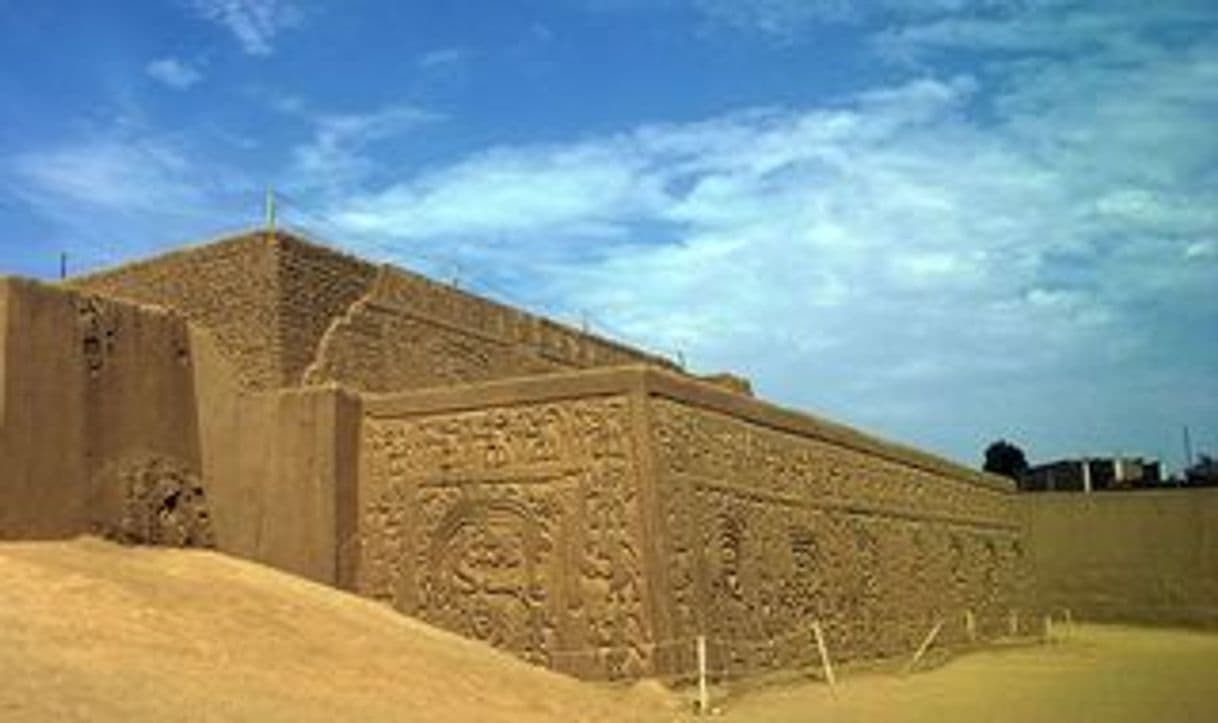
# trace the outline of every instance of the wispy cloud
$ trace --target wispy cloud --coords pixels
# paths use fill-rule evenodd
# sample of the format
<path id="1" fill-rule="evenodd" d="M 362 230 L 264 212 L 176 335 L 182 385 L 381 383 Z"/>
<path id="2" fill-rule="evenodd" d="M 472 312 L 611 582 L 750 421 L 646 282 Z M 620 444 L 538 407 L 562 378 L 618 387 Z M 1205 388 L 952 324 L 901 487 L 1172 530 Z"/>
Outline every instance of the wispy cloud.
<path id="1" fill-rule="evenodd" d="M 1190 333 L 1171 318 L 1215 318 L 1213 239 L 1218 237 L 1218 187 L 1207 181 L 1218 161 L 1212 118 L 1218 103 L 1218 45 L 1199 37 L 1183 46 L 1139 36 L 1143 42 L 1080 48 L 1071 56 L 1034 56 L 973 76 L 928 75 L 814 107 L 759 109 L 686 124 L 652 125 L 564 144 L 499 147 L 339 201 L 330 212 L 356 238 L 399 239 L 403 247 L 450 247 L 494 283 L 524 290 L 544 306 L 594 310 L 616 328 L 659 348 L 681 347 L 700 368 L 740 368 L 757 378 L 762 391 L 964 456 L 959 433 L 934 426 L 946 397 L 981 449 L 987 436 L 1032 429 L 1068 431 L 1040 407 L 1049 402 L 1091 410 L 1098 389 L 1151 390 L 1165 365 L 1175 365 L 1179 380 L 1142 412 L 1148 425 L 1195 407 L 1196 394 L 1216 388 L 1188 361 L 1162 359 L 1163 346 Z M 1078 18 L 1077 28 L 1109 25 L 1105 18 Z M 1042 22 L 1037 15 L 1007 22 Z M 1086 420 L 1096 435 L 1104 425 Z"/>
<path id="2" fill-rule="evenodd" d="M 136 212 L 147 212 L 166 205 L 190 204 L 198 200 L 198 193 L 189 182 L 190 164 L 180 150 L 162 141 L 105 139 L 98 141 L 86 141 L 23 154 L 14 159 L 13 169 L 34 193 L 89 207 Z"/>
<path id="3" fill-rule="evenodd" d="M 131 254 L 150 251 L 170 238 L 184 241 L 220 227 L 239 227 L 244 219 L 253 220 L 256 200 L 253 185 L 240 170 L 221 164 L 184 140 L 127 123 L 111 128 L 95 128 L 77 138 L 20 153 L 0 165 L 0 185 L 73 248 L 78 268 L 113 263 Z"/>
<path id="4" fill-rule="evenodd" d="M 443 119 L 441 114 L 411 105 L 393 105 L 363 113 L 329 113 L 312 111 L 302 104 L 292 106 L 290 112 L 299 116 L 312 125 L 313 135 L 310 141 L 293 148 L 293 177 L 303 185 L 324 188 L 348 188 L 359 180 L 375 164 L 366 154 L 367 149 L 373 145 Z"/>
<path id="5" fill-rule="evenodd" d="M 292 0 L 191 0 L 193 8 L 200 16 L 225 28 L 236 38 L 245 52 L 251 55 L 269 55 L 273 52 L 275 39 L 283 30 L 296 26 L 302 20 L 302 14 L 298 4 Z"/>
<path id="6" fill-rule="evenodd" d="M 420 55 L 416 62 L 421 69 L 430 70 L 458 65 L 466 60 L 468 52 L 460 48 L 451 47 L 432 50 Z"/>
<path id="7" fill-rule="evenodd" d="M 168 57 L 151 61 L 145 67 L 145 71 L 149 76 L 171 88 L 179 90 L 188 89 L 203 80 L 203 72 L 197 67 L 173 57 Z"/>

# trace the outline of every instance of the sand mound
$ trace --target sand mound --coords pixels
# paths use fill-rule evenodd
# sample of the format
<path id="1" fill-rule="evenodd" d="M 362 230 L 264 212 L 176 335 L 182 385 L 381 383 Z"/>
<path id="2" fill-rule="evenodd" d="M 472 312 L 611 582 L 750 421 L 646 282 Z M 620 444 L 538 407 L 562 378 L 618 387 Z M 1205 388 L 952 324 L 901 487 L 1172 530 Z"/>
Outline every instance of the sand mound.
<path id="1" fill-rule="evenodd" d="M 0 720 L 163 721 L 167 720 L 354 721 L 441 720 L 584 721 L 673 720 L 674 708 L 650 687 L 615 688 L 583 683 L 529 665 L 481 644 L 439 631 L 374 603 L 256 565 L 209 552 L 125 547 L 90 539 L 67 542 L 0 543 L 0 697 Z"/>

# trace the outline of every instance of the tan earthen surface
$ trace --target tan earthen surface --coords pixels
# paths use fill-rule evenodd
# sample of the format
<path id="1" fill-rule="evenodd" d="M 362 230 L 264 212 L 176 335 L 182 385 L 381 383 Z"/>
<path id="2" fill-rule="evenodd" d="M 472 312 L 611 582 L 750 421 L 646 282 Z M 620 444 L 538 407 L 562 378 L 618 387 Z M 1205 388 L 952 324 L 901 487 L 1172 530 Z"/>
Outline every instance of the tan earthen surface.
<path id="1" fill-rule="evenodd" d="M 661 722 L 687 719 L 675 710 L 672 696 L 651 686 L 612 689 L 581 682 L 532 666 L 488 646 L 429 627 L 372 602 L 257 565 L 205 551 L 122 547 L 93 540 L 39 543 L 0 543 L 0 717 L 6 723 L 44 722 L 133 723 L 181 721 L 335 722 L 363 723 L 408 721 Z"/>
<path id="2" fill-rule="evenodd" d="M 1029 554 L 1037 575 L 1037 592 L 1041 606 L 1051 609 L 1069 608 L 1079 619 L 1193 626 L 1218 629 L 1218 489 L 1131 491 L 1090 494 L 1072 493 L 1041 493 L 1022 495 L 1019 500 Z"/>

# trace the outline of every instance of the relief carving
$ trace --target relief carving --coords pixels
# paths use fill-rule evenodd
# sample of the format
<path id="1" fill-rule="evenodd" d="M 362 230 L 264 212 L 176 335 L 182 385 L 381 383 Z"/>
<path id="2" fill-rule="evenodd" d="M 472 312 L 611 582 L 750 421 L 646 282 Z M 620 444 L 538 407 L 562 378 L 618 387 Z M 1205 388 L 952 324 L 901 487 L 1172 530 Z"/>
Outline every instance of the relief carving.
<path id="1" fill-rule="evenodd" d="M 651 669 L 650 627 L 645 614 L 641 530 L 634 465 L 626 439 L 630 407 L 624 397 L 604 397 L 394 418 L 368 418 L 363 431 L 367 461 L 361 496 L 366 500 L 360 520 L 364 560 L 357 585 L 364 594 L 384 596 L 400 609 L 457 632 L 491 642 L 526 659 L 597 677 L 636 677 Z"/>
<path id="2" fill-rule="evenodd" d="M 724 664 L 738 671 L 808 663 L 808 626 L 819 619 L 837 656 L 848 658 L 893 654 L 913 646 L 935 620 L 950 615 L 960 620 L 967 605 L 979 616 L 994 618 L 997 602 L 1009 598 L 1018 585 L 1004 546 L 985 552 L 995 539 L 1012 535 L 1009 495 L 824 441 L 767 428 L 725 415 L 657 397 L 652 402 L 656 462 L 662 479 L 670 595 L 677 634 L 707 634 L 731 641 L 719 654 Z M 965 541 L 977 537 L 979 554 L 971 555 Z M 788 642 L 803 635 L 802 643 Z"/>

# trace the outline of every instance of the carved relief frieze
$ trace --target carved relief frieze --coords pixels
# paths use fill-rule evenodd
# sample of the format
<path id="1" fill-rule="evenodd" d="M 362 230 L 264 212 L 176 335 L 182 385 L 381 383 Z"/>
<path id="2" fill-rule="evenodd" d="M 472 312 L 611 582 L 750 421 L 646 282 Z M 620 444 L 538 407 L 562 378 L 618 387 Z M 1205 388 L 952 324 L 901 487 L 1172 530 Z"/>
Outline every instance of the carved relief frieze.
<path id="1" fill-rule="evenodd" d="M 528 660 L 601 677 L 637 676 L 647 671 L 652 654 L 645 611 L 641 513 L 637 496 L 636 468 L 627 443 L 629 405 L 624 397 L 603 397 L 423 415 L 365 419 L 363 443 L 367 456 L 360 527 L 363 553 L 358 588 L 426 620 L 512 651 Z"/>
<path id="2" fill-rule="evenodd" d="M 819 620 L 838 655 L 845 658 L 894 654 L 916 644 L 936 620 L 950 618 L 958 623 L 944 638 L 962 637 L 963 612 L 968 609 L 993 624 L 1016 589 L 1010 495 L 816 439 L 777 431 L 719 413 L 657 398 L 651 402 L 656 463 L 660 471 L 669 587 L 677 633 L 704 634 L 719 639 L 718 662 L 736 671 L 806 664 L 811 621 Z"/>

